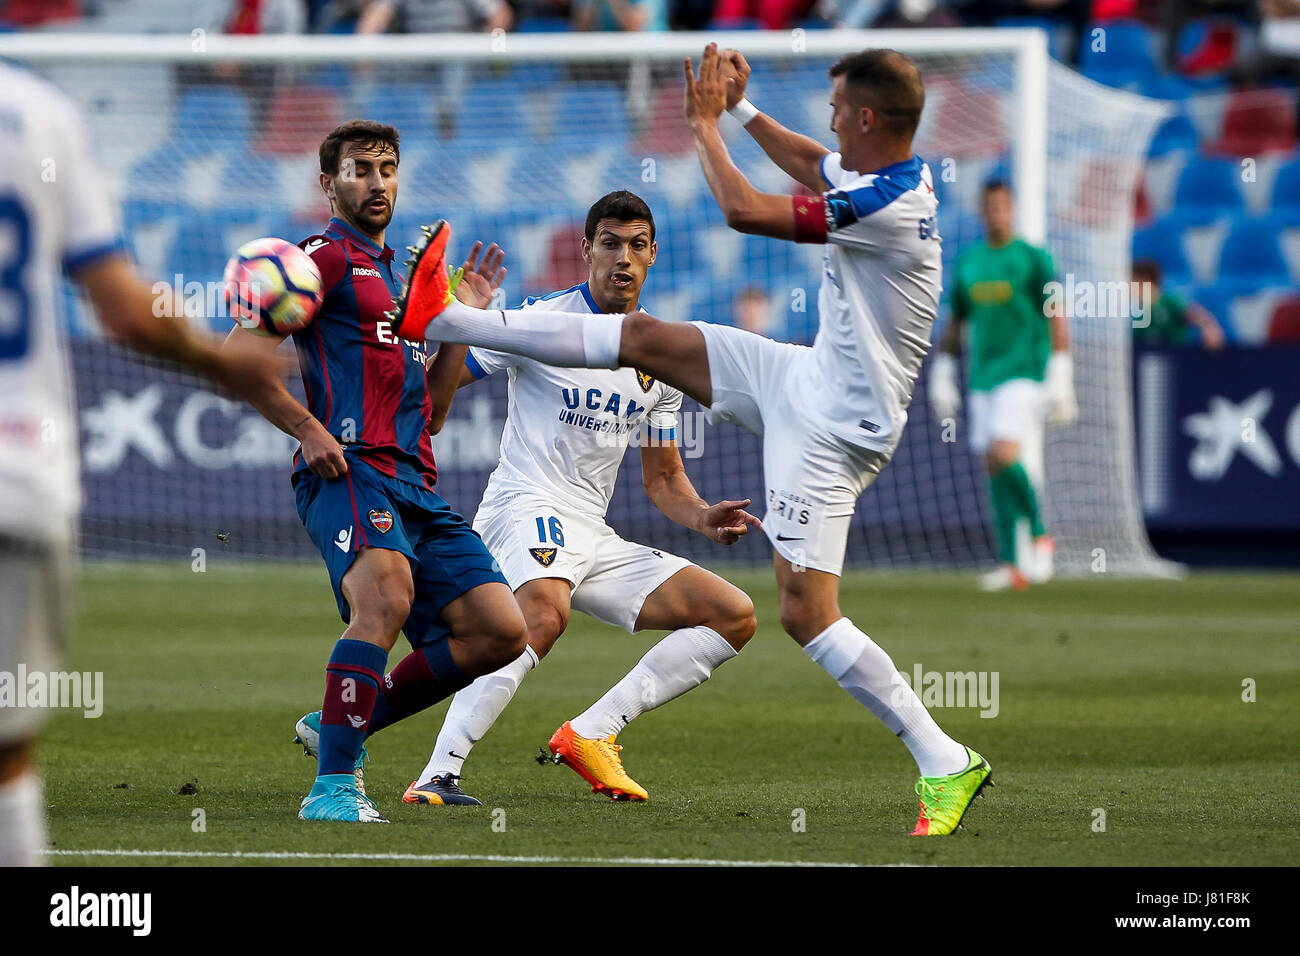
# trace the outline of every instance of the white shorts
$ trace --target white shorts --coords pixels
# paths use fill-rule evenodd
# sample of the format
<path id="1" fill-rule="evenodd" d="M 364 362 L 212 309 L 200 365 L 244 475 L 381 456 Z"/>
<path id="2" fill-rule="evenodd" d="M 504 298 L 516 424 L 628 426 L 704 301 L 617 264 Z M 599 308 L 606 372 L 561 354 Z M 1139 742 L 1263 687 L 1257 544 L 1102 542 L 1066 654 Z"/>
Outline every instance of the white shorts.
<path id="1" fill-rule="evenodd" d="M 20 667 L 28 674 L 51 674 L 59 669 L 62 656 L 67 613 L 70 605 L 72 561 L 71 548 L 66 544 L 26 542 L 0 537 L 0 670 L 18 693 L 26 693 L 26 686 L 16 686 Z M 32 738 L 48 717 L 49 707 L 6 706 L 0 703 L 0 745 L 14 744 Z"/>
<path id="2" fill-rule="evenodd" d="M 972 391 L 968 398 L 968 413 L 970 433 L 970 448 L 977 454 L 984 454 L 995 440 L 1014 442 L 1023 447 L 1032 444 L 1035 436 L 1042 430 L 1046 413 L 1046 392 L 1042 383 L 1029 379 L 1011 379 L 988 391 Z"/>
<path id="3" fill-rule="evenodd" d="M 681 557 L 620 538 L 604 521 L 582 513 L 556 508 L 550 500 L 539 496 L 517 494 L 481 503 L 473 523 L 513 591 L 533 580 L 556 577 L 570 582 L 572 607 L 602 621 L 635 633 L 637 620 L 647 596 L 676 573 L 692 564 Z"/>
<path id="4" fill-rule="evenodd" d="M 730 422 L 763 437 L 763 457 L 767 512 L 762 523 L 774 549 L 795 566 L 839 575 L 843 568 L 848 531 L 858 499 L 890 460 L 891 454 L 850 444 L 829 433 L 801 404 L 798 394 L 787 385 L 798 366 L 813 359 L 810 347 L 781 343 L 747 331 L 709 323 L 693 323 L 704 334 L 708 354 L 713 402 L 706 415 L 711 423 Z"/>

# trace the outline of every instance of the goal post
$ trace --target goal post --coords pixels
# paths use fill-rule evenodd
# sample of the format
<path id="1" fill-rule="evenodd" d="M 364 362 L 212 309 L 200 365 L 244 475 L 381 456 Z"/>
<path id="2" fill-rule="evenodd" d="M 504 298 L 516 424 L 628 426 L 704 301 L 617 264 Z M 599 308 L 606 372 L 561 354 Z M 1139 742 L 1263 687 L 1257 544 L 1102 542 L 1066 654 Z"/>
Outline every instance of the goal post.
<path id="1" fill-rule="evenodd" d="M 741 235 L 727 228 L 706 187 L 681 117 L 681 63 L 711 41 L 742 50 L 754 68 L 749 98 L 784 124 L 830 145 L 827 69 L 839 55 L 868 47 L 893 47 L 915 58 L 927 82 L 927 105 L 915 146 L 935 174 L 946 263 L 978 234 L 978 188 L 992 176 L 1009 179 L 1016 194 L 1018 232 L 1048 246 L 1070 288 L 1127 282 L 1133 196 L 1147 143 L 1165 110 L 1160 104 L 1098 86 L 1050 60 L 1040 30 L 964 30 L 272 37 L 96 35 L 76 32 L 0 35 L 0 53 L 47 76 L 79 102 L 118 198 L 136 257 L 148 275 L 183 285 L 198 320 L 228 329 L 215 290 L 225 258 L 245 240 L 268 234 L 296 241 L 322 228 L 329 211 L 317 185 L 316 148 L 331 125 L 358 115 L 393 123 L 402 133 L 401 188 L 388 243 L 400 250 L 425 220 L 447 218 L 458 241 L 498 241 L 507 251 L 506 303 L 564 288 L 586 276 L 578 249 L 586 208 L 610 189 L 628 188 L 644 197 L 657 217 L 659 256 L 645 285 L 644 305 L 659 316 L 745 324 L 778 338 L 809 343 L 816 331 L 820 249 Z M 211 545 L 240 556 L 311 556 L 287 484 L 292 441 L 188 376 L 123 358 L 109 347 L 71 295 L 67 322 L 79 384 L 87 497 L 83 548 L 90 554 L 181 553 Z M 1081 420 L 1046 436 L 1044 506 L 1064 571 L 1117 573 L 1157 574 L 1168 568 L 1150 550 L 1138 505 L 1134 464 L 1128 332 L 1131 318 L 1092 308 L 1071 314 Z M 969 567 L 992 559 L 991 523 L 980 463 L 965 444 L 964 420 L 951 436 L 930 419 L 923 375 L 896 459 L 860 502 L 849 538 L 849 567 Z M 504 410 L 504 382 L 491 381 L 460 393 L 447 428 L 435 439 L 442 491 L 454 507 L 472 515 L 494 461 Z M 706 498 L 763 497 L 758 439 L 737 429 L 700 427 L 697 406 L 687 401 L 681 431 L 688 472 Z M 751 539 L 725 552 L 658 515 L 640 488 L 638 454 L 628 454 L 609 518 L 619 532 L 701 561 L 767 562 L 765 543 Z M 723 132 L 738 167 L 764 192 L 798 188 L 726 117 Z"/>

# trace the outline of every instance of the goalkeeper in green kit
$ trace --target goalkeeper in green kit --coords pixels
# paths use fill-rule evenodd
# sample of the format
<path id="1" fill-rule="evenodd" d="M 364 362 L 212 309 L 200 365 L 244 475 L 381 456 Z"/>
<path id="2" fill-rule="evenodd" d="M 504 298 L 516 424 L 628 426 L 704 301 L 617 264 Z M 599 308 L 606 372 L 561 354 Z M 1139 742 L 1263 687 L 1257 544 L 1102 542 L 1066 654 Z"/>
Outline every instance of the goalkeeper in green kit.
<path id="1" fill-rule="evenodd" d="M 942 334 L 927 389 L 933 411 L 941 421 L 955 417 L 961 403 L 956 366 L 964 327 L 969 325 L 969 432 L 971 449 L 986 460 L 997 527 L 1000 565 L 980 579 L 981 590 L 1021 589 L 1052 577 L 1054 545 L 1041 519 L 1038 489 L 1044 422 L 1069 423 L 1077 417 L 1066 317 L 1057 309 L 1048 309 L 1048 284 L 1056 278 L 1051 254 L 1013 235 L 1014 202 L 1008 184 L 993 181 L 983 188 L 980 211 L 986 232 L 983 239 L 962 250 L 955 261 L 950 299 L 952 320 Z M 1028 554 L 1018 552 L 1018 529 L 1022 521 L 1027 523 L 1032 543 Z"/>

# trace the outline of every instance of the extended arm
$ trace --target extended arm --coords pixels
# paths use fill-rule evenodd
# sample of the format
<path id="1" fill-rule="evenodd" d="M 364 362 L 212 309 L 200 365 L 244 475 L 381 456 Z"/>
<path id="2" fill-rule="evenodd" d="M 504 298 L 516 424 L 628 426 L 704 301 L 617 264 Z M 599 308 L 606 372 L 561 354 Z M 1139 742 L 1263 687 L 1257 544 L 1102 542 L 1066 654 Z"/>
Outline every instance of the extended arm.
<path id="1" fill-rule="evenodd" d="M 348 471 L 347 463 L 338 443 L 321 422 L 289 392 L 283 381 L 277 379 L 246 395 L 250 404 L 272 424 L 301 443 L 304 459 L 313 472 L 326 479 L 335 479 Z M 254 334 L 236 325 L 227 337 L 223 350 L 251 349 L 270 354 L 280 345 L 282 339 Z"/>
<path id="2" fill-rule="evenodd" d="M 742 510 L 750 503 L 748 499 L 741 501 L 723 501 L 711 506 L 699 496 L 685 471 L 679 451 L 675 444 L 645 446 L 641 450 L 644 487 L 649 498 L 665 516 L 722 544 L 732 544 L 745 534 L 749 526 L 761 527 L 759 520 Z"/>
<path id="3" fill-rule="evenodd" d="M 726 101 L 727 83 L 723 76 L 722 60 L 714 44 L 709 44 L 704 53 L 697 82 L 690 58 L 684 61 L 686 82 L 685 115 L 694 138 L 697 152 L 706 180 L 730 227 L 742 232 L 793 240 L 796 235 L 794 197 L 762 193 L 752 186 L 731 160 L 718 127 L 718 120 Z"/>
<path id="4" fill-rule="evenodd" d="M 181 301 L 172 288 L 163 283 L 149 284 L 137 272 L 125 255 L 110 255 L 78 270 L 73 276 L 84 288 L 103 326 L 113 339 L 138 352 L 186 365 L 234 392 L 245 397 L 275 385 L 283 386 L 278 376 L 283 366 L 273 358 L 247 349 L 227 354 L 216 337 L 196 330 L 185 317 Z"/>

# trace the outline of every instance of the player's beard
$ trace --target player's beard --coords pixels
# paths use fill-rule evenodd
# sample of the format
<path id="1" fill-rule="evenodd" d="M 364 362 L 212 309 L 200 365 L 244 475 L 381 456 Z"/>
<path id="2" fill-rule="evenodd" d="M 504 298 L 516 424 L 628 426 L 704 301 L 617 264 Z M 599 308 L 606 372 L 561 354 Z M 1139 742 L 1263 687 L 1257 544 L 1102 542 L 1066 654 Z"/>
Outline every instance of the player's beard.
<path id="1" fill-rule="evenodd" d="M 385 230 L 391 222 L 394 213 L 393 206 L 386 197 L 382 196 L 370 196 L 361 201 L 355 209 L 351 210 L 351 216 L 354 222 L 369 234 L 377 234 Z M 386 204 L 382 212 L 374 212 L 368 206 L 377 198 L 382 198 Z"/>

